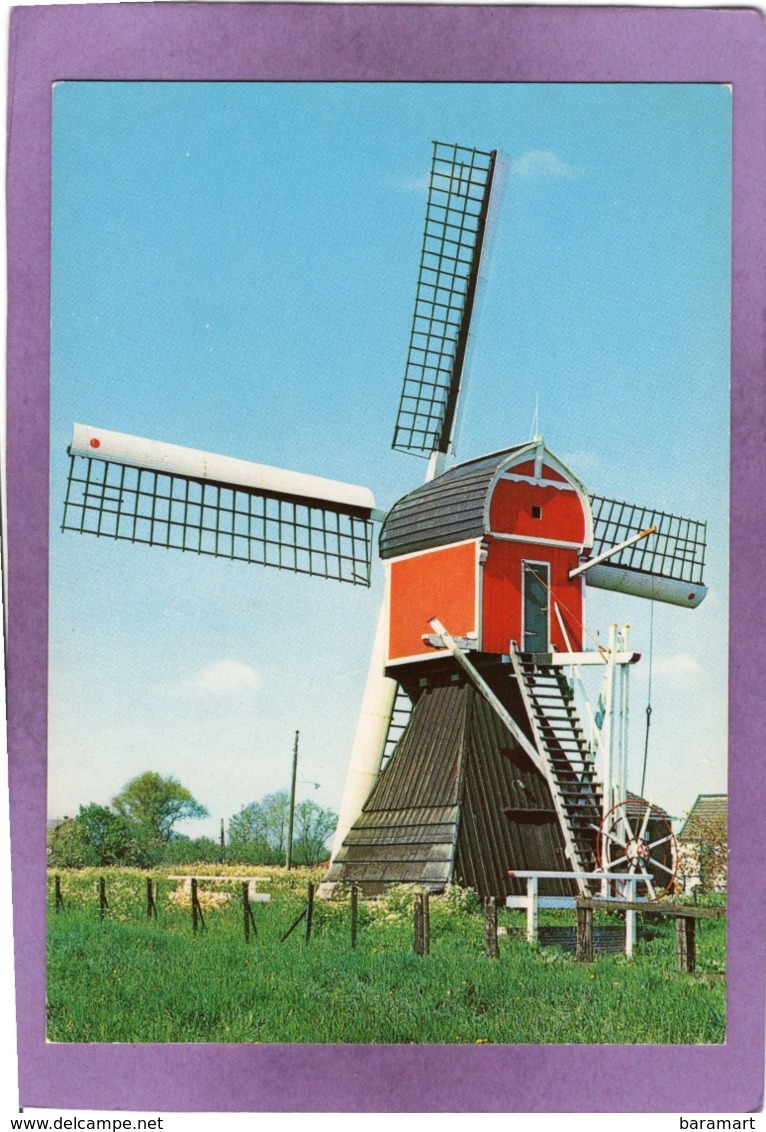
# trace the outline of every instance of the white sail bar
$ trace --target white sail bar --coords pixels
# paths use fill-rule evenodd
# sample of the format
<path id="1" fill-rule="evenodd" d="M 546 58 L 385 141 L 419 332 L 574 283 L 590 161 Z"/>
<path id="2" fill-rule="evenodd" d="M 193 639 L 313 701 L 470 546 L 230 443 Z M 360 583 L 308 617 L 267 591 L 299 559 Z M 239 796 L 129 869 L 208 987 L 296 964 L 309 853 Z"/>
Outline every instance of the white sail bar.
<path id="1" fill-rule="evenodd" d="M 70 454 L 148 470 L 158 473 L 185 477 L 276 496 L 286 496 L 303 501 L 308 505 L 334 506 L 345 511 L 357 511 L 365 517 L 380 520 L 385 514 L 376 509 L 373 493 L 367 488 L 175 445 L 143 438 L 82 424 L 74 424 Z"/>
<path id="2" fill-rule="evenodd" d="M 590 559 L 568 573 L 570 580 L 579 575 L 591 569 L 599 563 L 608 559 L 641 540 L 656 532 L 656 527 L 652 526 L 642 531 L 607 550 L 604 551 L 595 558 Z"/>
<path id="3" fill-rule="evenodd" d="M 553 652 L 546 654 L 536 654 L 539 663 L 552 667 L 575 667 L 591 665 L 604 665 L 612 662 L 610 654 L 606 649 L 583 652 Z M 639 661 L 642 654 L 630 651 L 618 651 L 613 659 L 614 664 L 622 665 L 633 664 Z"/>
<path id="4" fill-rule="evenodd" d="M 606 562 L 594 566 L 584 574 L 587 585 L 594 587 L 689 608 L 695 608 L 701 604 L 708 592 L 707 586 L 700 582 L 692 583 L 662 576 L 619 567 Z"/>

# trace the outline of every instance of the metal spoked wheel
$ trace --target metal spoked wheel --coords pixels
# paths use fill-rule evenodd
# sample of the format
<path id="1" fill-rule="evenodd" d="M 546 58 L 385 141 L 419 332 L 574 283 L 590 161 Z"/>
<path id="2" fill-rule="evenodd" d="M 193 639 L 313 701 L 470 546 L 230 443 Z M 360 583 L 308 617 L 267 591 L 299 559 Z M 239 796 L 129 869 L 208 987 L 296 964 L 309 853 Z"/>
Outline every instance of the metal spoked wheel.
<path id="1" fill-rule="evenodd" d="M 620 875 L 643 875 L 649 900 L 656 900 L 671 891 L 676 876 L 678 856 L 675 836 L 665 816 L 647 803 L 632 804 L 629 811 L 626 802 L 621 802 L 608 811 L 600 824 L 597 848 L 599 872 L 615 872 L 617 885 L 624 890 L 625 886 L 619 879 Z"/>

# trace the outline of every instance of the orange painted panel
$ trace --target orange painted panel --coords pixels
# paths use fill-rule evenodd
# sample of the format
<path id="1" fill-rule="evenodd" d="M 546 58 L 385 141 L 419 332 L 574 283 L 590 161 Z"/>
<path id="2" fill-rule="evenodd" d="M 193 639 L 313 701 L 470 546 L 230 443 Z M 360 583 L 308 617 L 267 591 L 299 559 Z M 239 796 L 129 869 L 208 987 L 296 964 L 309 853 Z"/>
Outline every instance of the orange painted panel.
<path id="1" fill-rule="evenodd" d="M 437 616 L 452 636 L 463 636 L 476 631 L 476 542 L 441 548 L 411 557 L 392 561 L 390 565 L 390 602 L 389 661 L 424 653 L 429 649 L 423 642 L 422 635 L 433 632 L 428 620 Z"/>
<path id="2" fill-rule="evenodd" d="M 549 563 L 551 598 L 557 602 L 564 621 L 572 648 L 579 651 L 583 646 L 583 619 L 582 578 L 569 581 L 568 572 L 579 564 L 576 551 L 559 548 L 491 539 L 486 539 L 490 544 L 486 563 L 483 568 L 482 631 L 482 651 L 506 655 L 509 649 L 509 641 L 514 640 L 523 648 L 522 629 L 522 564 L 524 560 Z M 559 651 L 565 651 L 567 645 L 551 604 L 549 620 L 551 642 Z"/>
<path id="3" fill-rule="evenodd" d="M 543 538 L 582 543 L 585 536 L 585 520 L 582 503 L 575 492 L 505 479 L 500 479 L 494 490 L 490 506 L 490 525 L 494 532 L 522 535 L 531 539 Z M 534 507 L 539 508 L 540 517 L 534 517 Z"/>

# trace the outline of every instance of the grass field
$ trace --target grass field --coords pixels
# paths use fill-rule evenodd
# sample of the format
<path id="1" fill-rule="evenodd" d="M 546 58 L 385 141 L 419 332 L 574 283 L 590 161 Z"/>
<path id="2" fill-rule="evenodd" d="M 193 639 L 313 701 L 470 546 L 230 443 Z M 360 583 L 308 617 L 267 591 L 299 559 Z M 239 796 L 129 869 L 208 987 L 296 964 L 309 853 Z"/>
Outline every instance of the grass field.
<path id="1" fill-rule="evenodd" d="M 311 943 L 306 944 L 302 925 L 283 943 L 279 939 L 305 906 L 307 881 L 320 879 L 317 872 L 201 866 L 195 873 L 270 874 L 271 903 L 253 905 L 258 935 L 246 945 L 238 889 L 219 905 L 203 900 L 206 928 L 193 935 L 189 905 L 161 872 L 157 919 L 146 918 L 146 875 L 126 870 L 85 870 L 60 874 L 65 908 L 56 914 L 52 875 L 49 879 L 48 984 L 48 1039 L 55 1042 L 428 1043 L 720 1043 L 725 1037 L 725 921 L 704 921 L 698 930 L 697 974 L 690 976 L 677 971 L 673 922 L 647 921 L 655 938 L 640 939 L 634 958 L 599 956 L 594 964 L 580 964 L 560 949 L 530 946 L 523 940 L 523 913 L 501 910 L 500 958 L 485 957 L 483 916 L 471 895 L 455 890 L 431 901 L 431 951 L 425 958 L 413 953 L 412 891 L 402 890 L 383 901 L 361 901 L 357 949 L 351 949 L 349 897 L 316 904 Z M 99 918 L 97 881 L 103 874 L 110 909 Z M 547 922 L 572 923 L 571 913 L 549 913 Z"/>

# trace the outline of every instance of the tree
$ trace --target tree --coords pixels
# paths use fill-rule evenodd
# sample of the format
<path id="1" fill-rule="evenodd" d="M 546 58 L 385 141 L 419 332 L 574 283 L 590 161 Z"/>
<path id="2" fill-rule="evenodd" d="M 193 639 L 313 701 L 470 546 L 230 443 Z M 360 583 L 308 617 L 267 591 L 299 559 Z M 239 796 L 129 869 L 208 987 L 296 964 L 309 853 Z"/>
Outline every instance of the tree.
<path id="1" fill-rule="evenodd" d="M 268 840 L 265 814 L 260 803 L 252 802 L 230 818 L 228 828 L 228 860 L 249 864 L 272 863 L 272 851 Z"/>
<path id="2" fill-rule="evenodd" d="M 77 821 L 83 828 L 88 842 L 97 856 L 99 865 L 123 864 L 143 864 L 143 855 L 141 850 L 139 832 L 128 819 L 106 807 L 92 803 L 86 807 L 81 806 Z"/>
<path id="3" fill-rule="evenodd" d="M 188 865 L 198 863 L 215 863 L 220 861 L 221 855 L 220 845 L 213 839 L 208 837 L 201 837 L 193 839 L 183 834 L 174 833 L 165 846 L 162 855 L 162 863 L 169 865 Z"/>
<path id="4" fill-rule="evenodd" d="M 273 864 L 284 862 L 289 819 L 289 796 L 287 791 L 280 791 L 266 796 L 261 802 L 251 802 L 230 819 L 228 830 L 228 859 L 251 863 Z"/>
<path id="5" fill-rule="evenodd" d="M 282 859 L 286 851 L 289 822 L 290 797 L 287 790 L 282 790 L 266 796 L 261 803 L 264 816 L 267 840 L 273 851 Z"/>
<path id="6" fill-rule="evenodd" d="M 704 892 L 716 891 L 727 888 L 728 840 L 727 818 L 725 814 L 716 814 L 704 819 L 696 835 L 698 839 L 697 848 L 698 871 L 700 878 L 700 890 Z"/>
<path id="7" fill-rule="evenodd" d="M 95 852 L 88 843 L 86 832 L 82 825 L 75 818 L 66 820 L 59 825 L 51 835 L 49 843 L 48 862 L 50 866 L 65 868 L 80 868 L 97 865 L 98 861 Z"/>
<path id="8" fill-rule="evenodd" d="M 243 808 L 228 821 L 228 857 L 230 861 L 257 864 L 280 864 L 285 862 L 289 824 L 290 797 L 288 791 L 282 790 L 266 796 L 259 802 L 253 802 Z M 293 860 L 296 864 L 313 865 L 327 857 L 326 841 L 337 825 L 337 816 L 333 811 L 322 808 L 312 801 L 306 800 L 296 804 L 294 815 L 293 840 Z"/>
<path id="9" fill-rule="evenodd" d="M 311 800 L 305 800 L 296 804 L 294 816 L 293 847 L 293 858 L 296 863 L 312 866 L 325 859 L 328 853 L 326 842 L 337 826 L 338 816 L 332 810 L 323 808 Z"/>
<path id="10" fill-rule="evenodd" d="M 130 781 L 111 802 L 117 813 L 140 826 L 142 836 L 149 842 L 154 842 L 163 848 L 171 838 L 175 824 L 180 820 L 205 818 L 209 813 L 176 778 L 170 776 L 164 778 L 155 772 L 146 772 Z"/>
<path id="11" fill-rule="evenodd" d="M 64 823 L 56 830 L 51 842 L 49 861 L 51 865 L 63 867 L 91 867 L 112 865 L 143 866 L 154 863 L 151 848 L 142 842 L 140 831 L 132 821 L 108 808 L 91 802 L 88 806 L 81 806 L 77 817 Z"/>

